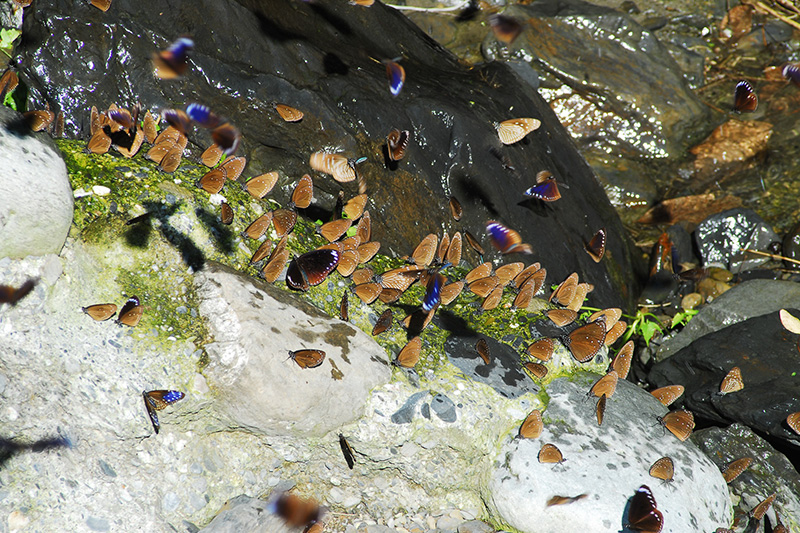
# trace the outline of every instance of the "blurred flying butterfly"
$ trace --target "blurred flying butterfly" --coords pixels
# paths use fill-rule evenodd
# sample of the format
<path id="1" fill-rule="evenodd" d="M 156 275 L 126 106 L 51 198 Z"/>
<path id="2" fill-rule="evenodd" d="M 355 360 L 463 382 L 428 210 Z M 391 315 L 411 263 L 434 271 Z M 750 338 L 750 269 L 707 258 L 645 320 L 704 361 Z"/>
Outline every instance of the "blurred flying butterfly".
<path id="1" fill-rule="evenodd" d="M 556 495 L 550 498 L 546 503 L 547 507 L 558 505 L 570 504 L 579 501 L 584 498 L 588 497 L 588 494 L 584 493 L 576 496 L 562 496 Z"/>
<path id="2" fill-rule="evenodd" d="M 686 441 L 691 434 L 695 426 L 693 414 L 686 410 L 677 410 L 669 413 L 663 417 L 657 417 L 658 422 L 674 435 L 681 441 Z"/>
<path id="3" fill-rule="evenodd" d="M 285 122 L 298 122 L 303 119 L 304 115 L 302 111 L 287 105 L 275 103 L 274 108 Z"/>
<path id="4" fill-rule="evenodd" d="M 423 311 L 429 312 L 441 303 L 441 289 L 446 280 L 444 276 L 438 272 L 431 276 L 427 284 L 426 291 L 423 301 L 422 306 Z"/>
<path id="5" fill-rule="evenodd" d="M 758 98 L 751 84 L 747 80 L 742 80 L 737 83 L 734 92 L 734 101 L 733 110 L 738 113 L 751 112 L 756 111 L 758 104 Z"/>
<path id="6" fill-rule="evenodd" d="M 289 351 L 289 357 L 297 363 L 297 365 L 304 369 L 311 368 L 315 368 L 321 365 L 325 358 L 326 354 L 323 350 L 309 349 L 302 349 L 304 350 Z"/>
<path id="7" fill-rule="evenodd" d="M 241 134 L 233 125 L 228 122 L 225 122 L 215 128 L 211 132 L 212 139 L 225 155 L 231 155 L 235 153 L 241 138 Z"/>
<path id="8" fill-rule="evenodd" d="M 422 343 L 421 345 L 421 337 L 417 336 L 408 341 L 408 342 L 399 353 L 393 364 L 406 368 L 413 368 L 417 363 L 419 361 Z"/>
<path id="9" fill-rule="evenodd" d="M 549 443 L 547 443 L 542 446 L 538 455 L 538 459 L 540 463 L 554 463 L 559 464 L 563 462 L 564 460 L 562 452 L 554 445 Z"/>
<path id="10" fill-rule="evenodd" d="M 384 61 L 386 68 L 386 73 L 390 91 L 393 96 L 397 96 L 403 88 L 406 76 L 404 68 L 397 62 L 401 58 L 395 58 L 397 59 Z"/>
<path id="11" fill-rule="evenodd" d="M 313 250 L 297 257 L 290 263 L 286 275 L 286 282 L 289 287 L 295 290 L 305 291 L 310 287 L 322 283 L 338 264 L 341 254 L 335 250 L 327 249 L 329 250 Z"/>
<path id="12" fill-rule="evenodd" d="M 150 391 L 143 391 L 142 393 L 146 408 L 156 435 L 160 429 L 160 423 L 156 411 L 162 410 L 168 406 L 184 398 L 185 394 L 183 392 L 171 390 L 154 390 Z"/>
<path id="13" fill-rule="evenodd" d="M 354 453 L 347 440 L 343 434 L 339 433 L 338 436 L 341 450 L 348 466 L 351 471 L 354 467 L 355 461 Z"/>
<path id="14" fill-rule="evenodd" d="M 109 319 L 115 315 L 118 309 L 116 304 L 110 303 L 105 304 L 96 304 L 85 307 L 82 307 L 82 311 L 96 321 L 104 321 Z"/>
<path id="15" fill-rule="evenodd" d="M 14 307 L 19 301 L 30 293 L 38 282 L 40 278 L 29 278 L 19 287 L 15 287 L 7 285 L 0 285 L 0 304 L 7 303 Z"/>
<path id="16" fill-rule="evenodd" d="M 651 391 L 651 394 L 659 400 L 663 405 L 668 406 L 670 405 L 682 395 L 684 391 L 684 386 L 680 385 L 670 385 Z"/>
<path id="17" fill-rule="evenodd" d="M 744 388 L 741 371 L 739 367 L 733 367 L 725 377 L 720 386 L 720 394 L 727 394 L 741 390 Z"/>
<path id="18" fill-rule="evenodd" d="M 541 123 L 538 119 L 532 118 L 520 118 L 508 120 L 495 124 L 498 136 L 501 142 L 506 145 L 514 144 L 522 139 L 531 132 L 539 128 Z"/>
<path id="19" fill-rule="evenodd" d="M 657 508 L 657 504 L 650 488 L 645 485 L 641 485 L 638 489 L 630 501 L 628 512 L 628 523 L 625 525 L 630 529 L 647 533 L 660 533 L 663 527 L 663 515 Z"/>
<path id="20" fill-rule="evenodd" d="M 561 198 L 561 196 L 556 180 L 549 171 L 544 170 L 539 172 L 536 177 L 536 184 L 524 192 L 525 195 L 547 202 L 552 202 Z"/>
<path id="21" fill-rule="evenodd" d="M 723 472 L 723 477 L 727 483 L 730 483 L 740 475 L 749 467 L 752 462 L 752 458 L 748 457 L 744 457 L 732 462 Z"/>
<path id="22" fill-rule="evenodd" d="M 123 324 L 127 326 L 133 327 L 137 326 L 141 319 L 143 314 L 143 307 L 140 303 L 140 300 L 135 296 L 131 296 L 126 302 L 120 310 L 117 320 L 116 319 L 117 324 Z"/>
<path id="23" fill-rule="evenodd" d="M 605 253 L 606 241 L 606 232 L 605 228 L 601 228 L 586 245 L 585 248 L 590 257 L 597 263 L 601 261 Z"/>
<path id="24" fill-rule="evenodd" d="M 604 321 L 600 320 L 589 323 L 574 330 L 567 335 L 560 337 L 561 342 L 567 347 L 575 359 L 581 363 L 585 363 L 591 360 L 599 351 L 603 346 L 606 333 Z"/>
<path id="25" fill-rule="evenodd" d="M 664 456 L 655 461 L 649 470 L 649 475 L 668 483 L 673 481 L 674 475 L 674 461 L 669 457 Z"/>
<path id="26" fill-rule="evenodd" d="M 489 347 L 487 341 L 481 337 L 476 343 L 475 347 L 478 354 L 484 362 L 484 364 L 489 365 L 491 362 L 491 356 Z"/>
<path id="27" fill-rule="evenodd" d="M 391 328 L 392 323 L 393 319 L 393 314 L 391 309 L 386 309 L 381 315 L 378 319 L 372 331 L 372 335 L 376 336 L 386 331 Z"/>
<path id="28" fill-rule="evenodd" d="M 390 161 L 399 161 L 404 158 L 410 139 L 410 134 L 408 130 L 402 130 L 393 129 L 387 136 L 387 150 Z"/>
<path id="29" fill-rule="evenodd" d="M 534 409 L 528 416 L 522 424 L 519 430 L 519 437 L 529 439 L 534 439 L 539 437 L 543 430 L 543 423 L 540 410 Z"/>
<path id="30" fill-rule="evenodd" d="M 798 86 L 800 86 L 800 69 L 796 65 L 790 64 L 786 64 L 782 69 L 782 75 L 788 79 L 793 83 Z"/>
<path id="31" fill-rule="evenodd" d="M 522 26 L 515 18 L 500 14 L 493 14 L 488 17 L 488 20 L 496 38 L 500 41 L 510 45 L 518 37 L 522 30 Z"/>
<path id="32" fill-rule="evenodd" d="M 172 127 L 179 132 L 185 135 L 189 129 L 191 123 L 191 119 L 185 111 L 178 109 L 163 109 L 160 116 Z M 157 138 L 155 143 L 159 144 L 159 139 Z"/>
<path id="33" fill-rule="evenodd" d="M 311 527 L 316 524 L 322 515 L 322 510 L 316 502 L 310 499 L 306 500 L 287 492 L 283 492 L 267 506 L 268 510 L 282 519 L 287 526 L 296 528 L 303 527 Z"/>
<path id="34" fill-rule="evenodd" d="M 188 67 L 188 53 L 193 49 L 194 45 L 193 40 L 187 37 L 182 37 L 178 39 L 165 50 L 153 54 L 152 59 L 156 76 L 161 79 L 174 79 L 184 74 Z"/>
<path id="35" fill-rule="evenodd" d="M 523 243 L 520 234 L 514 230 L 507 227 L 493 220 L 488 220 L 486 228 L 492 243 L 502 254 L 517 253 L 529 254 L 534 252 L 528 243 Z"/>
<path id="36" fill-rule="evenodd" d="M 322 172 L 332 175 L 337 182 L 343 183 L 352 181 L 356 179 L 355 162 L 351 164 L 351 160 L 340 154 L 322 151 L 313 153 L 310 157 L 309 164 L 313 169 Z"/>
<path id="37" fill-rule="evenodd" d="M 34 110 L 26 112 L 22 114 L 25 122 L 32 131 L 37 132 L 44 130 L 50 126 L 55 118 L 55 114 L 48 110 Z"/>
<path id="38" fill-rule="evenodd" d="M 218 127 L 223 121 L 218 115 L 211 111 L 209 107 L 202 104 L 192 103 L 186 106 L 186 115 L 192 120 L 196 122 L 201 126 L 208 129 L 212 129 Z"/>

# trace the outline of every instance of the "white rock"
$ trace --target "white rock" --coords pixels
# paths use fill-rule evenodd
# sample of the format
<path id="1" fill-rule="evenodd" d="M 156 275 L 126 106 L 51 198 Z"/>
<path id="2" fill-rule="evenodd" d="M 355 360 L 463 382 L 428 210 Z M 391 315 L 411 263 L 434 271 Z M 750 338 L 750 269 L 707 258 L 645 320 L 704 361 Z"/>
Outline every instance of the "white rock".
<path id="1" fill-rule="evenodd" d="M 318 310 L 299 301 L 295 297 L 221 265 L 209 262 L 195 277 L 200 301 L 199 312 L 206 318 L 214 341 L 205 347 L 211 361 L 205 372 L 210 387 L 216 391 L 220 400 L 215 405 L 238 426 L 269 435 L 284 435 L 291 433 L 321 436 L 361 417 L 371 389 L 389 380 L 391 373 L 386 352 L 372 338 L 349 324 L 327 316 Z M 288 352 L 307 348 L 324 350 L 327 356 L 320 367 L 302 369 L 288 357 Z"/>
<path id="2" fill-rule="evenodd" d="M 550 401 L 543 413 L 544 431 L 537 440 L 508 438 L 499 453 L 500 463 L 490 483 L 492 505 L 505 522 L 526 533 L 543 533 L 557 531 L 590 531 L 594 533 L 617 533 L 627 520 L 626 505 L 638 487 L 646 483 L 654 493 L 658 508 L 664 515 L 664 533 L 683 533 L 687 531 L 712 531 L 718 527 L 727 527 L 733 514 L 726 484 L 718 468 L 690 441 L 681 442 L 657 423 L 656 417 L 665 415 L 667 409 L 651 395 L 626 381 L 620 381 L 612 398 L 608 400 L 603 425 L 598 427 L 595 416 L 595 398 L 588 400 L 586 394 L 595 379 L 554 380 L 548 389 Z M 676 464 L 674 480 L 669 486 L 648 475 L 650 465 L 662 456 L 670 456 Z M 558 465 L 538 463 L 538 453 L 544 443 L 554 443 L 561 451 L 566 461 Z M 585 498 L 570 504 L 547 507 L 546 502 L 553 496 L 576 496 L 587 493 Z"/>
<path id="3" fill-rule="evenodd" d="M 72 220 L 73 210 L 73 196 L 65 164 L 54 144 L 44 136 L 34 135 L 19 136 L 12 133 L 4 125 L 19 118 L 17 114 L 4 106 L 0 106 L 0 121 L 3 125 L 0 129 L 0 166 L 3 170 L 3 178 L 0 182 L 0 257 L 22 258 L 31 255 L 41 255 L 59 252 L 63 246 Z"/>

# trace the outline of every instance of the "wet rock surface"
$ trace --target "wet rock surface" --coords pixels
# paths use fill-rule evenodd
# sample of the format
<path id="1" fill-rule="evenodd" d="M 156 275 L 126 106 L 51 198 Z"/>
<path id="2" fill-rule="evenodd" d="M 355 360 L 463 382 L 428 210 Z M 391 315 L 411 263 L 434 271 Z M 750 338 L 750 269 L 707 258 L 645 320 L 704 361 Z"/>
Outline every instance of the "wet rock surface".
<path id="1" fill-rule="evenodd" d="M 649 379 L 655 388 L 679 383 L 685 387 L 684 405 L 699 417 L 723 424 L 738 422 L 794 445 L 800 444 L 800 439 L 786 424 L 785 419 L 790 413 L 800 410 L 800 357 L 798 353 L 796 336 L 784 328 L 776 312 L 742 321 L 701 337 L 654 367 L 649 374 Z M 740 367 L 744 386 L 742 390 L 725 394 L 720 394 L 720 384 L 732 367 Z"/>
<path id="2" fill-rule="evenodd" d="M 710 216 L 700 223 L 694 233 L 697 248 L 704 266 L 721 266 L 735 272 L 753 269 L 767 262 L 768 258 L 748 256 L 741 250 L 748 249 L 761 251 L 769 249 L 770 244 L 779 242 L 779 237 L 762 218 L 750 209 L 732 209 Z"/>
<path id="3" fill-rule="evenodd" d="M 341 151 L 350 157 L 367 156 L 368 160 L 358 167 L 368 183 L 374 217 L 383 222 L 373 236 L 396 254 L 406 254 L 419 238 L 442 227 L 467 229 L 480 236 L 488 218 L 499 218 L 516 228 L 561 279 L 574 270 L 584 270 L 598 287 L 592 296 L 606 305 L 632 303 L 638 261 L 622 227 L 588 166 L 579 157 L 567 135 L 546 103 L 503 64 L 467 69 L 394 10 L 378 3 L 368 9 L 345 4 L 320 4 L 282 1 L 266 10 L 256 2 L 207 2 L 165 11 L 159 3 L 118 1 L 108 13 L 67 2 L 35 3 L 25 21 L 26 38 L 16 60 L 37 104 L 48 102 L 65 113 L 70 135 L 85 134 L 89 106 L 141 102 L 146 108 L 180 107 L 197 100 L 229 118 L 243 133 L 241 152 L 250 158 L 247 175 L 278 169 L 281 173 L 275 198 L 284 204 L 295 178 L 307 172 L 310 153 L 327 147 Z M 181 80 L 161 83 L 153 78 L 150 55 L 184 32 L 195 36 L 196 44 L 189 73 Z M 521 192 L 531 186 L 536 172 L 547 169 L 571 188 L 553 205 L 525 199 Z M 514 146 L 501 147 L 492 123 L 521 116 L 541 118 L 542 127 Z M 407 156 L 394 171 L 386 167 L 382 151 L 386 134 L 394 127 L 411 130 L 413 139 Z M 595 265 L 586 254 L 573 254 L 599 227 L 609 231 L 608 260 Z M 407 75 L 405 88 L 396 99 L 389 94 L 381 60 L 400 55 Z M 318 181 L 310 217 L 323 218 L 331 212 L 339 185 L 327 179 Z M 270 106 L 274 100 L 301 108 L 307 115 L 300 124 L 283 123 Z M 446 203 L 451 194 L 459 198 L 466 214 L 457 226 L 449 218 Z M 191 140 L 203 149 L 208 141 L 203 132 Z"/>

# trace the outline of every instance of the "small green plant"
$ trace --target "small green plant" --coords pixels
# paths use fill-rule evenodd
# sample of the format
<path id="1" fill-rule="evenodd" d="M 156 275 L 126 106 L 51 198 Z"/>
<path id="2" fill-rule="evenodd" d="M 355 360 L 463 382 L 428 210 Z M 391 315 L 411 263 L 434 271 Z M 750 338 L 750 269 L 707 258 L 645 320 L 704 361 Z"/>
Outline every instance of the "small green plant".
<path id="1" fill-rule="evenodd" d="M 696 309 L 688 309 L 678 312 L 673 318 L 671 323 L 670 330 L 680 326 L 684 326 L 700 311 Z"/>
<path id="2" fill-rule="evenodd" d="M 635 316 L 622 315 L 630 321 L 628 327 L 621 341 L 625 342 L 635 334 L 640 335 L 648 346 L 653 337 L 658 333 L 664 333 L 661 323 L 658 318 L 652 313 L 644 311 L 640 309 Z"/>
<path id="3" fill-rule="evenodd" d="M 21 31 L 17 29 L 12 28 L 10 29 L 4 29 L 0 30 L 0 48 L 6 55 L 10 57 L 14 45 L 14 41 L 21 35 Z"/>
<path id="4" fill-rule="evenodd" d="M 13 95 L 13 91 L 12 91 L 5 94 L 3 104 L 4 105 L 11 108 L 15 110 L 17 110 L 17 105 Z"/>

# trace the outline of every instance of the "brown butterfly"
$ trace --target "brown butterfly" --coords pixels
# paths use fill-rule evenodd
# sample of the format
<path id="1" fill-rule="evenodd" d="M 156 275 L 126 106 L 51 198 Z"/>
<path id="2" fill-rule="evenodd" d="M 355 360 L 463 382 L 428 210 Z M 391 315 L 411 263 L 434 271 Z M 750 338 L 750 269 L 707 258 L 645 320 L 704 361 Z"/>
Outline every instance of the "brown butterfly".
<path id="1" fill-rule="evenodd" d="M 578 281 L 578 277 L 577 273 L 573 273 L 564 280 L 552 293 L 549 300 L 552 303 L 568 306 L 574 298 Z"/>
<path id="2" fill-rule="evenodd" d="M 391 309 L 386 309 L 381 315 L 378 319 L 372 331 L 372 335 L 376 336 L 386 331 L 391 328 L 393 318 L 393 314 Z"/>
<path id="3" fill-rule="evenodd" d="M 417 363 L 419 361 L 421 349 L 421 338 L 417 336 L 408 341 L 408 342 L 399 353 L 393 364 L 406 368 L 413 368 Z"/>
<path id="4" fill-rule="evenodd" d="M 542 125 L 540 120 L 533 118 L 520 118 L 508 120 L 495 124 L 498 136 L 501 142 L 506 145 L 513 144 L 519 141 L 531 132 L 537 129 Z"/>
<path id="5" fill-rule="evenodd" d="M 487 366 L 491 363 L 491 356 L 489 347 L 487 341 L 482 338 L 477 341 L 475 347 L 477 352 Z"/>
<path id="6" fill-rule="evenodd" d="M 305 113 L 295 108 L 291 107 L 287 105 L 275 103 L 274 108 L 285 122 L 298 122 L 303 119 Z"/>
<path id="7" fill-rule="evenodd" d="M 633 352 L 634 344 L 633 340 L 629 340 L 620 350 L 612 362 L 612 368 L 617 372 L 620 379 L 626 379 L 627 376 L 630 370 Z"/>
<path id="8" fill-rule="evenodd" d="M 674 477 L 674 461 L 669 457 L 664 456 L 655 461 L 649 470 L 649 475 L 665 482 L 672 482 Z"/>
<path id="9" fill-rule="evenodd" d="M 325 358 L 326 354 L 323 350 L 309 349 L 302 349 L 304 350 L 290 351 L 288 352 L 291 359 L 293 359 L 302 369 L 311 368 L 315 368 L 321 365 Z"/>
<path id="10" fill-rule="evenodd" d="M 741 371 L 739 367 L 733 367 L 724 378 L 720 386 L 720 394 L 724 395 L 741 390 L 744 388 Z"/>
<path id="11" fill-rule="evenodd" d="M 567 335 L 560 337 L 561 342 L 567 347 L 575 359 L 581 363 L 585 363 L 591 360 L 599 351 L 603 347 L 606 333 L 605 324 L 601 319 L 597 321 L 591 322 L 574 330 Z"/>
<path id="12" fill-rule="evenodd" d="M 138 325 L 143 315 L 144 306 L 142 306 L 138 297 L 132 295 L 126 302 L 120 310 L 117 320 L 116 319 L 117 324 L 123 324 L 130 327 L 134 327 Z"/>
<path id="13" fill-rule="evenodd" d="M 253 198 L 262 199 L 271 192 L 277 182 L 279 176 L 278 172 L 273 171 L 256 176 L 246 181 L 241 187 L 250 194 Z"/>
<path id="14" fill-rule="evenodd" d="M 540 363 L 532 362 L 523 362 L 523 367 L 537 378 L 542 379 L 546 377 L 548 373 L 548 370 L 546 366 Z"/>
<path id="15" fill-rule="evenodd" d="M 104 321 L 109 319 L 115 315 L 118 309 L 116 304 L 110 303 L 105 304 L 96 304 L 85 307 L 81 310 L 93 319 L 97 321 Z"/>
<path id="16" fill-rule="evenodd" d="M 598 397 L 600 397 L 604 395 L 609 398 L 613 396 L 618 382 L 618 373 L 614 370 L 612 370 L 599 379 L 590 389 L 589 394 Z"/>
<path id="17" fill-rule="evenodd" d="M 387 151 L 390 161 L 399 161 L 404 158 L 410 141 L 410 134 L 408 130 L 400 130 L 394 129 L 387 135 Z"/>
<path id="18" fill-rule="evenodd" d="M 752 462 L 752 458 L 748 457 L 744 457 L 730 463 L 723 473 L 723 477 L 727 483 L 731 483 L 735 479 L 749 467 Z"/>
<path id="19" fill-rule="evenodd" d="M 684 387 L 681 385 L 671 385 L 651 391 L 651 394 L 659 400 L 663 405 L 668 406 L 670 405 L 682 395 L 684 391 Z"/>
<path id="20" fill-rule="evenodd" d="M 668 430 L 680 440 L 683 441 L 687 440 L 695 426 L 693 414 L 686 410 L 677 410 L 669 413 L 663 417 L 657 417 L 658 422 Z"/>
<path id="21" fill-rule="evenodd" d="M 0 304 L 7 303 L 14 307 L 19 301 L 30 293 L 38 282 L 40 278 L 30 278 L 23 283 L 20 287 L 14 287 L 7 285 L 0 285 Z"/>
<path id="22" fill-rule="evenodd" d="M 449 196 L 449 206 L 451 214 L 454 220 L 459 221 L 463 214 L 463 209 L 460 203 L 455 196 Z"/>
<path id="23" fill-rule="evenodd" d="M 540 463 L 554 463 L 559 464 L 563 462 L 564 460 L 562 452 L 553 444 L 547 443 L 542 446 L 538 455 L 538 459 Z"/>
<path id="24" fill-rule="evenodd" d="M 585 249 L 592 259 L 597 263 L 601 261 L 604 255 L 606 246 L 606 232 L 605 228 L 601 228 L 585 246 Z"/>
<path id="25" fill-rule="evenodd" d="M 532 439 L 538 438 L 541 434 L 543 430 L 543 425 L 542 416 L 540 410 L 534 409 L 528 416 L 522 424 L 519 430 L 519 437 L 523 438 Z"/>
<path id="26" fill-rule="evenodd" d="M 533 356 L 542 361 L 549 361 L 552 357 L 555 347 L 555 339 L 549 338 L 545 338 L 534 342 L 527 349 L 528 353 Z"/>

